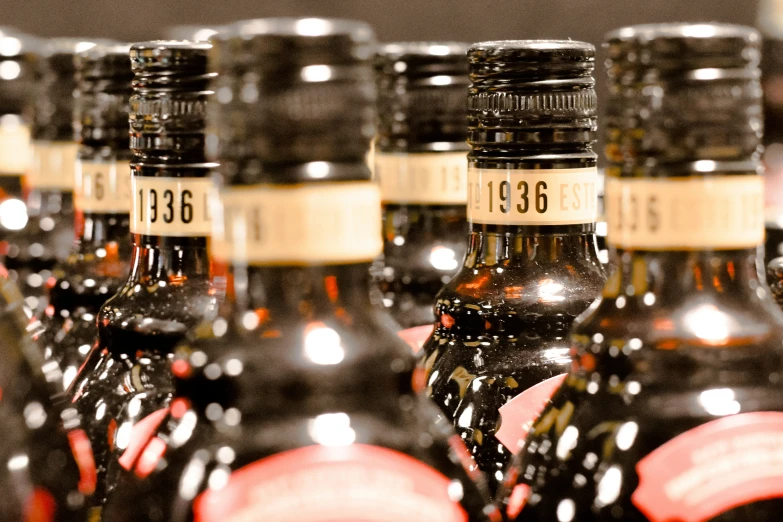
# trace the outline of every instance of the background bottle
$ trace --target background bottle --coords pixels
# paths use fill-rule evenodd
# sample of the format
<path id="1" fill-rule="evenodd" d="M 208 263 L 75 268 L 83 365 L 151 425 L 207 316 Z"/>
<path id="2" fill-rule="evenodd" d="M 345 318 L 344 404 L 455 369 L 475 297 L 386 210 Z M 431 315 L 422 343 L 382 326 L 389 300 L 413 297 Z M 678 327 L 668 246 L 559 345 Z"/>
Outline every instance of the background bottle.
<path id="1" fill-rule="evenodd" d="M 596 107 L 593 73 L 595 51 L 592 45 L 573 41 L 501 41 L 474 44 L 467 55 L 470 63 L 469 125 L 468 218 L 471 228 L 466 259 L 460 271 L 439 294 L 436 305 L 437 322 L 434 333 L 425 344 L 419 362 L 421 386 L 452 422 L 472 453 L 479 468 L 487 474 L 494 491 L 523 431 L 522 424 L 533 419 L 570 365 L 567 334 L 572 322 L 598 295 L 605 276 L 597 256 L 594 221 L 597 215 L 597 174 L 595 153 Z"/>
<path id="2" fill-rule="evenodd" d="M 363 22 L 315 19 L 268 19 L 239 23 L 217 36 L 210 61 L 219 74 L 209 115 L 220 165 L 222 218 L 216 220 L 213 256 L 231 265 L 231 314 L 212 321 L 207 337 L 181 347 L 173 366 L 178 385 L 177 397 L 155 438 L 127 458 L 133 466 L 110 498 L 105 517 L 116 522 L 152 520 L 156 514 L 172 522 L 191 520 L 211 521 L 244 516 L 260 519 L 298 518 L 316 521 L 355 518 L 366 520 L 484 520 L 487 503 L 460 463 L 458 446 L 451 450 L 447 432 L 435 425 L 434 408 L 412 391 L 410 350 L 387 326 L 382 312 L 370 305 L 370 263 L 381 251 L 379 190 L 371 181 L 365 158 L 373 131 L 372 32 Z M 201 470 L 187 493 L 176 485 L 196 468 Z"/>
<path id="3" fill-rule="evenodd" d="M 383 266 L 379 281 L 385 304 L 403 329 L 426 325 L 421 341 L 425 339 L 434 320 L 433 305 L 437 293 L 458 269 L 465 253 L 464 235 L 468 229 L 465 220 L 465 205 L 467 194 L 467 157 L 466 100 L 468 83 L 466 55 L 468 44 L 440 42 L 386 44 L 381 47 L 376 58 L 376 74 L 378 89 L 378 127 L 374 153 L 374 175 L 379 179 L 384 207 L 383 228 L 384 247 Z"/>
<path id="4" fill-rule="evenodd" d="M 212 184 L 209 176 L 215 164 L 207 163 L 204 156 L 205 110 L 210 91 L 207 84 L 215 75 L 207 72 L 208 43 L 157 41 L 134 44 L 130 50 L 130 63 L 135 74 L 130 102 L 130 146 L 133 153 L 131 189 L 132 195 L 131 226 L 133 246 L 130 276 L 122 288 L 104 304 L 98 315 L 98 340 L 77 376 L 70 391 L 80 427 L 86 430 L 92 441 L 98 467 L 98 485 L 94 501 L 98 506 L 113 486 L 114 475 L 111 471 L 112 454 L 115 444 L 120 452 L 128 445 L 136 422 L 167 405 L 172 393 L 170 360 L 174 346 L 213 309 L 216 301 L 210 289 L 210 264 L 207 253 L 207 243 L 211 228 L 208 205 Z"/>
<path id="5" fill-rule="evenodd" d="M 19 255 L 9 259 L 9 266 L 17 272 L 20 289 L 25 296 L 27 306 L 37 315 L 43 312 L 47 303 L 45 288 L 55 264 L 66 259 L 73 245 L 73 195 L 74 173 L 78 144 L 73 125 L 74 91 L 76 87 L 74 55 L 78 50 L 86 50 L 96 44 L 90 41 L 64 38 L 48 40 L 40 46 L 40 55 L 35 70 L 34 100 L 32 104 L 31 149 L 31 161 L 24 180 L 28 220 L 14 243 L 19 250 Z"/>
<path id="6" fill-rule="evenodd" d="M 27 216 L 23 192 L 23 179 L 30 165 L 30 126 L 32 117 L 31 110 L 34 99 L 34 75 L 40 47 L 40 41 L 13 28 L 0 27 L 0 65 L 2 69 L 0 73 L 0 254 L 9 271 L 9 277 L 23 286 L 25 281 L 19 279 L 17 270 L 38 251 L 35 247 L 30 253 L 27 245 L 19 246 L 20 239 L 24 237 Z"/>
<path id="7" fill-rule="evenodd" d="M 521 483 L 507 501 L 512 520 L 528 498 L 517 520 L 723 520 L 740 521 L 775 520 L 783 504 L 780 477 L 783 469 L 774 455 L 783 431 L 783 403 L 779 392 L 782 363 L 783 317 L 771 299 L 761 277 L 759 247 L 763 240 L 763 183 L 757 173 L 761 148 L 761 91 L 759 81 L 759 34 L 748 27 L 714 24 L 676 24 L 627 27 L 608 34 L 610 100 L 619 110 L 606 122 L 607 138 L 621 154 L 608 157 L 607 202 L 610 244 L 617 248 L 620 265 L 604 287 L 603 296 L 574 326 L 571 338 L 575 367 L 534 425 L 509 481 Z"/>
<path id="8" fill-rule="evenodd" d="M 70 385 L 97 337 L 96 317 L 102 304 L 121 287 L 128 272 L 129 246 L 130 166 L 131 153 L 128 147 L 128 101 L 130 94 L 132 73 L 127 55 L 128 46 L 99 44 L 75 55 L 77 82 L 74 122 L 80 141 L 75 172 L 75 224 L 76 242 L 66 260 L 55 267 L 54 276 L 48 283 L 49 303 L 42 321 L 45 328 L 40 340 L 51 365 L 60 368 L 63 376 L 60 382 L 52 382 L 60 392 Z"/>

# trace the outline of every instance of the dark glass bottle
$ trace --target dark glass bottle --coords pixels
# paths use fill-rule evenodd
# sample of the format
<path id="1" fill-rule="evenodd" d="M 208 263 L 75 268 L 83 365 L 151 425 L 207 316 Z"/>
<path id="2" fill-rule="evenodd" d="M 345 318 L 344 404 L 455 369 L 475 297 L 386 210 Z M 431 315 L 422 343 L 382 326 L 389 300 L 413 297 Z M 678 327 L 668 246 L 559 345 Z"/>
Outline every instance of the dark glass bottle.
<path id="1" fill-rule="evenodd" d="M 208 324 L 209 335 L 179 348 L 173 367 L 178 390 L 167 417 L 147 419 L 161 427 L 147 445 L 123 456 L 132 466 L 109 499 L 105 513 L 108 521 L 209 521 L 248 517 L 254 520 L 482 520 L 494 512 L 462 466 L 448 429 L 436 426 L 433 407 L 413 392 L 411 350 L 387 327 L 383 312 L 370 304 L 370 262 L 381 250 L 379 189 L 371 181 L 365 158 L 373 131 L 372 32 L 363 22 L 317 19 L 265 19 L 238 23 L 218 34 L 209 62 L 219 71 L 210 118 L 220 163 L 222 217 L 216 220 L 212 253 L 218 262 L 230 264 L 230 311 Z"/>
<path id="2" fill-rule="evenodd" d="M 779 393 L 783 364 L 783 319 L 761 278 L 760 245 L 763 241 L 763 181 L 757 174 L 761 147 L 761 91 L 759 81 L 759 34 L 747 27 L 714 24 L 644 25 L 619 29 L 608 36 L 610 100 L 619 108 L 606 123 L 608 139 L 620 153 L 609 157 L 607 199 L 610 244 L 618 250 L 619 267 L 606 283 L 602 298 L 575 324 L 571 337 L 574 367 L 532 428 L 519 459 L 509 473 L 507 505 L 511 520 L 722 521 L 777 521 L 783 508 L 783 469 L 777 456 L 783 432 L 783 396 Z"/>
<path id="3" fill-rule="evenodd" d="M 0 422 L 3 432 L 3 441 L 0 445 L 0 484 L 3 488 L 3 497 L 0 501 L 0 520 L 4 522 L 35 521 L 68 522 L 85 519 L 87 502 L 95 487 L 94 467 L 89 445 L 84 432 L 74 432 L 69 435 L 62 429 L 59 408 L 53 404 L 41 369 L 43 356 L 39 347 L 25 330 L 31 324 L 25 312 L 22 295 L 4 267 L 0 265 L 0 371 Z"/>
<path id="4" fill-rule="evenodd" d="M 419 384 L 453 423 L 470 450 L 478 467 L 488 475 L 493 494 L 522 434 L 522 423 L 535 417 L 536 408 L 542 407 L 547 396 L 542 390 L 552 390 L 570 364 L 567 333 L 573 321 L 598 296 L 605 277 L 597 255 L 595 235 L 597 173 L 594 146 L 596 125 L 596 99 L 593 76 L 594 48 L 589 44 L 572 41 L 502 41 L 476 44 L 468 51 L 471 84 L 469 98 L 469 185 L 467 215 L 470 227 L 467 256 L 461 269 L 437 297 L 436 308 L 437 321 L 433 335 L 425 342 L 418 366 L 423 373 Z"/>
<path id="5" fill-rule="evenodd" d="M 38 247 L 32 247 L 26 237 L 28 220 L 23 191 L 23 181 L 30 165 L 30 126 L 32 117 L 31 110 L 34 102 L 36 62 L 40 51 L 40 41 L 11 28 L 0 27 L 0 45 L 3 68 L 0 72 L 0 254 L 9 272 L 9 277 L 23 287 L 27 285 L 26 274 L 20 274 L 21 269 L 40 254 Z M 37 305 L 37 299 L 30 302 Z"/>
<path id="6" fill-rule="evenodd" d="M 84 50 L 96 44 L 73 39 L 51 39 L 41 46 L 41 54 L 36 66 L 36 84 L 31 132 L 32 141 L 31 148 L 32 160 L 25 177 L 25 191 L 28 219 L 15 244 L 20 254 L 8 262 L 18 275 L 19 285 L 28 306 L 37 316 L 46 308 L 45 284 L 52 276 L 53 267 L 67 258 L 73 244 L 73 197 L 74 171 L 78 146 L 73 126 L 74 92 L 76 87 L 74 57 L 77 50 Z"/>
<path id="7" fill-rule="evenodd" d="M 136 422 L 166 406 L 173 391 L 170 362 L 174 346 L 216 306 L 215 298 L 210 288 L 210 265 L 206 245 L 211 231 L 208 202 L 212 186 L 210 175 L 215 164 L 205 162 L 205 108 L 209 96 L 208 83 L 215 75 L 207 72 L 207 54 L 210 44 L 174 41 L 155 41 L 134 44 L 130 50 L 130 63 L 135 74 L 130 102 L 130 147 L 133 152 L 131 228 L 133 247 L 130 276 L 122 288 L 104 304 L 98 315 L 98 340 L 78 374 L 69 392 L 78 415 L 78 426 L 87 431 L 93 446 L 98 470 L 98 484 L 94 501 L 97 509 L 113 486 L 117 471 L 112 466 L 114 451 L 122 452 L 128 445 Z"/>
<path id="8" fill-rule="evenodd" d="M 384 248 L 382 274 L 379 280 L 384 302 L 397 322 L 405 329 L 425 325 L 422 341 L 427 337 L 434 319 L 433 306 L 436 294 L 458 269 L 465 255 L 465 205 L 467 194 L 467 130 L 465 124 L 468 80 L 467 75 L 466 44 L 429 42 L 387 44 L 380 49 L 376 58 L 376 76 L 378 88 L 378 127 L 374 151 L 374 174 L 380 181 L 384 212 L 383 219 Z"/>
<path id="9" fill-rule="evenodd" d="M 74 205 L 76 241 L 65 261 L 55 266 L 51 280 L 47 283 L 49 304 L 42 319 L 44 332 L 40 337 L 50 369 L 60 368 L 61 378 L 50 378 L 56 392 L 65 390 L 71 384 L 97 337 L 96 317 L 102 304 L 120 288 L 128 273 L 129 247 L 130 169 L 131 152 L 128 147 L 128 100 L 130 96 L 132 72 L 127 56 L 128 46 L 99 44 L 75 54 L 77 82 L 74 122 L 80 142 L 75 170 Z"/>

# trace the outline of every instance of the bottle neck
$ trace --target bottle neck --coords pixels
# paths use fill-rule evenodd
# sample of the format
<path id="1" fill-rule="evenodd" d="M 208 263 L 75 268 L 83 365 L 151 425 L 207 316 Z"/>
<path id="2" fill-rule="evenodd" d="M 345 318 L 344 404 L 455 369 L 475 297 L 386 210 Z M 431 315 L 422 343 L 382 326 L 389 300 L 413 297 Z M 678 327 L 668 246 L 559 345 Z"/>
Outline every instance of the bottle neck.
<path id="1" fill-rule="evenodd" d="M 140 283 L 147 285 L 163 282 L 164 284 L 183 285 L 190 279 L 205 279 L 210 277 L 210 262 L 207 247 L 207 237 L 177 237 L 149 236 L 134 234 L 132 251 L 130 272 L 128 284 Z"/>
<path id="2" fill-rule="evenodd" d="M 333 265 L 299 266 L 251 266 L 233 265 L 229 271 L 228 301 L 237 327 L 241 329 L 255 329 L 257 325 L 255 317 L 261 322 L 271 317 L 293 325 L 302 322 L 333 318 L 343 321 L 354 315 L 361 314 L 370 307 L 370 262 Z"/>
<path id="3" fill-rule="evenodd" d="M 604 290 L 604 296 L 625 300 L 636 298 L 648 305 L 677 306 L 689 298 L 701 294 L 713 294 L 747 303 L 758 303 L 762 298 L 759 293 L 764 295 L 763 266 L 762 258 L 757 249 L 725 250 L 666 251 L 661 252 L 617 249 L 618 268 L 608 280 Z"/>
<path id="4" fill-rule="evenodd" d="M 473 268 L 479 265 L 489 266 L 501 264 L 507 267 L 523 267 L 530 263 L 557 263 L 562 260 L 575 260 L 580 259 L 592 263 L 599 263 L 594 223 L 587 224 L 558 226 L 513 226 L 485 225 L 473 223 L 468 238 L 468 248 L 464 263 L 464 268 Z"/>

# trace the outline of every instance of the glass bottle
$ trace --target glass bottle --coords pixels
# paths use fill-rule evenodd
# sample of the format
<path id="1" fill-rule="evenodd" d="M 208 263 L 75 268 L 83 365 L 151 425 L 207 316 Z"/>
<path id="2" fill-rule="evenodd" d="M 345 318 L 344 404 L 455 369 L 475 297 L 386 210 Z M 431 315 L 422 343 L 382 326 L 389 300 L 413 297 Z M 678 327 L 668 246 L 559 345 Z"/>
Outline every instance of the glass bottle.
<path id="1" fill-rule="evenodd" d="M 436 294 L 458 269 L 465 253 L 464 235 L 467 231 L 465 208 L 467 193 L 467 130 L 465 124 L 468 80 L 466 59 L 467 44 L 430 42 L 388 44 L 381 47 L 376 58 L 376 74 L 378 89 L 378 127 L 374 152 L 374 174 L 380 182 L 383 205 L 383 230 L 384 248 L 382 273 L 379 280 L 384 302 L 397 322 L 405 329 L 427 325 L 420 329 L 422 342 L 429 335 L 434 318 L 433 309 Z"/>
<path id="2" fill-rule="evenodd" d="M 74 171 L 78 146 L 73 126 L 74 92 L 76 87 L 74 57 L 77 50 L 85 50 L 93 46 L 93 42 L 62 38 L 45 41 L 36 68 L 36 84 L 31 132 L 31 161 L 24 180 L 28 220 L 15 243 L 21 253 L 9 264 L 17 271 L 20 289 L 25 296 L 27 305 L 35 315 L 40 315 L 46 307 L 45 284 L 51 277 L 54 266 L 66 259 L 73 245 L 73 195 Z"/>
<path id="3" fill-rule="evenodd" d="M 63 392 L 71 384 L 97 337 L 96 317 L 102 304 L 120 288 L 128 273 L 129 247 L 130 165 L 131 153 L 128 147 L 128 101 L 130 96 L 132 72 L 127 58 L 128 46 L 116 44 L 99 44 L 75 53 L 77 82 L 74 123 L 80 143 L 75 170 L 74 191 L 74 224 L 76 241 L 65 261 L 55 266 L 52 278 L 47 282 L 49 304 L 42 319 L 43 331 L 39 338 L 45 352 L 47 368 L 59 372 L 48 376 L 55 393 Z"/>
<path id="4" fill-rule="evenodd" d="M 575 366 L 530 431 L 525 447 L 509 473 L 507 511 L 512 520 L 663 520 L 758 521 L 777 519 L 783 507 L 783 466 L 777 456 L 783 432 L 783 400 L 779 385 L 783 369 L 783 320 L 762 279 L 760 246 L 763 241 L 763 181 L 758 174 L 762 123 L 758 32 L 746 27 L 716 24 L 675 24 L 627 27 L 608 34 L 610 100 L 618 109 L 606 123 L 608 141 L 616 146 L 607 170 L 608 241 L 617 251 L 620 264 L 603 289 L 603 296 L 576 323 L 570 337 Z"/>
<path id="5" fill-rule="evenodd" d="M 0 445 L 0 484 L 3 489 L 3 496 L 0 500 L 0 518 L 3 522 L 32 521 L 71 522 L 85 519 L 87 503 L 95 488 L 95 472 L 90 446 L 83 431 L 66 434 L 61 425 L 60 407 L 53 402 L 42 371 L 43 353 L 25 329 L 35 326 L 35 320 L 31 323 L 26 313 L 22 295 L 4 267 L 0 265 L 0 422 L 3 432 L 3 441 Z"/>
<path id="6" fill-rule="evenodd" d="M 468 53 L 471 83 L 469 98 L 469 184 L 467 214 L 470 227 L 467 255 L 462 268 L 437 297 L 435 330 L 424 346 L 418 363 L 421 375 L 417 383 L 448 417 L 469 448 L 478 467 L 487 474 L 493 495 L 523 431 L 522 424 L 533 419 L 570 365 L 567 333 L 574 319 L 598 296 L 605 277 L 596 249 L 595 228 L 598 177 L 595 152 L 596 104 L 593 74 L 595 50 L 592 45 L 574 41 L 529 41 L 487 42 L 473 45 Z"/>
<path id="7" fill-rule="evenodd" d="M 105 513 L 109 521 L 211 521 L 228 518 L 330 520 L 483 520 L 494 511 L 460 463 L 458 440 L 449 439 L 449 430 L 435 424 L 434 408 L 410 388 L 413 366 L 409 347 L 387 327 L 384 312 L 370 304 L 370 263 L 382 250 L 380 193 L 364 160 L 373 134 L 372 30 L 358 21 L 311 19 L 265 19 L 237 23 L 217 35 L 209 60 L 219 74 L 209 120 L 220 166 L 220 219 L 216 214 L 212 252 L 218 262 L 230 264 L 230 312 L 209 323 L 207 335 L 180 347 L 172 367 L 177 378 L 177 394 L 166 416 L 148 419 L 158 430 L 147 444 L 124 455 L 130 468 L 110 498 Z"/>
<path id="8" fill-rule="evenodd" d="M 9 277 L 21 286 L 27 285 L 25 274 L 17 273 L 39 254 L 38 247 L 33 247 L 26 239 L 28 219 L 23 191 L 23 181 L 30 165 L 30 126 L 32 117 L 31 110 L 34 100 L 35 71 L 41 45 L 40 41 L 13 28 L 0 27 L 0 123 L 0 254 L 9 272 Z"/>
<path id="9" fill-rule="evenodd" d="M 133 246 L 130 275 L 121 289 L 103 305 L 98 315 L 98 339 L 69 391 L 76 413 L 69 425 L 86 430 L 92 442 L 98 469 L 98 484 L 94 500 L 96 512 L 115 482 L 111 464 L 114 451 L 123 451 L 132 437 L 134 425 L 143 418 L 167 406 L 173 390 L 170 363 L 174 346 L 215 307 L 216 301 L 210 286 L 210 265 L 206 245 L 211 231 L 208 203 L 212 188 L 211 171 L 215 164 L 206 162 L 204 155 L 206 103 L 211 93 L 207 85 L 215 75 L 207 72 L 207 52 L 211 44 L 175 41 L 154 41 L 132 44 L 130 51 L 130 61 L 134 74 L 132 95 L 130 99 L 130 147 L 134 154 L 131 170 L 131 229 Z"/>

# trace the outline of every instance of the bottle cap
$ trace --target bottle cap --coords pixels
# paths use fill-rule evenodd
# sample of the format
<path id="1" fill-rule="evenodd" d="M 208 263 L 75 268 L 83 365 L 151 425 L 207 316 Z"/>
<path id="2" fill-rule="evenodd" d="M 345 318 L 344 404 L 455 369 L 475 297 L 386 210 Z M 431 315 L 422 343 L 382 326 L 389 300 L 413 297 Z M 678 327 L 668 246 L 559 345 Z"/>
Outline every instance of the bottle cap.
<path id="1" fill-rule="evenodd" d="M 128 149 L 128 104 L 131 91 L 131 82 L 133 75 L 128 54 L 131 46 L 122 44 L 98 44 L 87 49 L 76 52 L 74 61 L 76 72 L 77 85 L 74 115 L 74 125 L 83 143 L 92 143 L 110 145 L 118 149 Z"/>
<path id="2" fill-rule="evenodd" d="M 114 44 L 107 40 L 94 40 L 83 38 L 55 38 L 46 41 L 41 48 L 41 56 L 37 66 L 36 77 L 38 87 L 36 94 L 32 132 L 33 139 L 51 141 L 71 141 L 75 139 L 73 127 L 74 93 L 76 86 L 74 57 L 77 52 L 85 51 L 99 43 Z"/>
<path id="3" fill-rule="evenodd" d="M 207 141 L 209 155 L 221 161 L 226 172 L 231 171 L 230 163 L 243 157 L 266 163 L 300 163 L 314 161 L 355 161 L 364 159 L 374 133 L 375 91 L 372 79 L 373 33 L 367 24 L 353 21 L 310 18 L 306 19 L 263 19 L 240 22 L 223 30 L 212 39 L 214 46 L 210 53 L 210 68 L 219 74 L 214 84 L 215 101 L 209 105 L 211 139 Z"/>
<path id="4" fill-rule="evenodd" d="M 174 41 L 152 41 L 134 44 L 130 50 L 130 59 L 134 77 L 132 82 L 133 92 L 130 101 L 130 148 L 138 154 L 175 155 L 186 161 L 203 162 L 206 109 L 207 98 L 213 93 L 209 89 L 209 83 L 216 75 L 207 72 L 207 54 L 212 45 L 206 42 Z"/>
<path id="5" fill-rule="evenodd" d="M 470 131 L 470 142 L 475 146 L 485 143 L 516 142 L 527 140 L 518 132 L 559 132 L 552 141 L 591 142 L 595 139 L 597 103 L 594 78 L 595 48 L 589 43 L 567 40 L 511 40 L 478 43 L 471 46 L 468 55 L 471 85 L 468 100 L 468 123 Z"/>
<path id="6" fill-rule="evenodd" d="M 426 148 L 426 144 L 437 142 L 465 142 L 467 135 L 466 121 L 467 113 L 468 64 L 467 59 L 468 44 L 452 42 L 404 42 L 384 45 L 379 50 L 375 58 L 376 81 L 378 89 L 378 147 L 382 150 L 406 150 L 410 148 Z"/>
<path id="7" fill-rule="evenodd" d="M 22 114 L 32 105 L 34 88 L 34 73 L 41 46 L 40 40 L 12 28 L 0 26 L 0 115 L 7 114 Z"/>
<path id="8" fill-rule="evenodd" d="M 755 171 L 754 162 L 758 159 L 763 128 L 759 63 L 760 59 L 760 35 L 752 28 L 723 24 L 657 24 L 622 28 L 608 34 L 606 46 L 609 57 L 606 63 L 610 94 L 606 123 L 608 159 L 617 166 L 622 165 L 628 175 L 665 175 L 681 170 L 686 173 L 696 168 L 691 163 L 708 159 L 717 170 Z M 697 170 L 704 173 L 707 164 L 702 162 Z M 735 167 L 728 167 L 724 162 L 735 162 Z"/>

